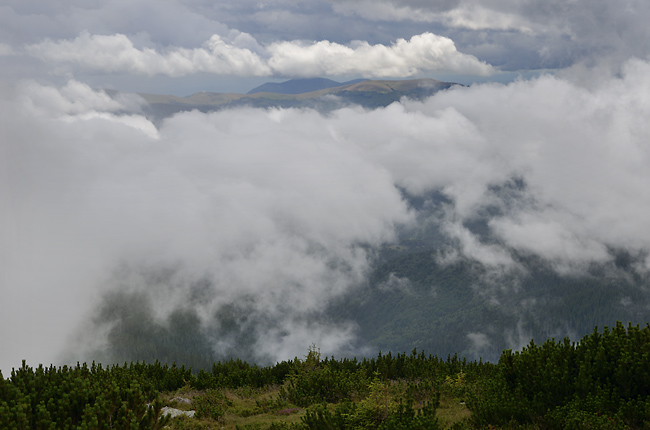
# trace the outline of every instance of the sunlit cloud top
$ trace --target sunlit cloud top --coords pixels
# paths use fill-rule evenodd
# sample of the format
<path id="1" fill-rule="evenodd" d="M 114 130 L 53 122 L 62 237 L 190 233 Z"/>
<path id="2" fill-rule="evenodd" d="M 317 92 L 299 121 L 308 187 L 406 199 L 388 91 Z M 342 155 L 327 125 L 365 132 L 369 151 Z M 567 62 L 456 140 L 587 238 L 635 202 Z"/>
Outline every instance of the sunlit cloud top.
<path id="1" fill-rule="evenodd" d="M 262 49 L 249 34 L 241 33 L 230 42 L 215 34 L 198 49 L 171 48 L 162 53 L 150 48 L 138 49 L 126 35 L 120 34 L 105 36 L 84 33 L 72 40 L 55 41 L 49 40 L 25 47 L 26 52 L 51 64 L 78 67 L 84 70 L 152 75 L 161 74 L 175 77 L 204 72 L 219 75 L 254 76 L 300 76 L 308 77 L 321 76 L 360 75 L 366 77 L 408 77 L 424 72 L 440 72 L 464 74 L 487 75 L 493 72 L 492 67 L 470 55 L 459 53 L 450 39 L 429 33 L 414 36 L 409 40 L 399 39 L 392 45 L 371 45 L 363 41 L 356 41 L 347 46 L 327 41 L 310 43 L 295 41 L 274 43 Z M 246 46 L 256 46 L 258 53 Z"/>

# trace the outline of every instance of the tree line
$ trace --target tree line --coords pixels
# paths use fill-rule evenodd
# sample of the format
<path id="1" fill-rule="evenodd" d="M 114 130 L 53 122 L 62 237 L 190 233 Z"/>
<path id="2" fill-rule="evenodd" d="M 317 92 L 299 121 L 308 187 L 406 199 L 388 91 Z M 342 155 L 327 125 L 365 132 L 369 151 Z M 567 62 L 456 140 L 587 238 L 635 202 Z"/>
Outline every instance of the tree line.
<path id="1" fill-rule="evenodd" d="M 98 363 L 30 368 L 25 362 L 6 379 L 0 374 L 0 429 L 158 429 L 169 425 L 169 419 L 162 417 L 160 394 L 186 387 L 207 392 L 244 387 L 280 386 L 277 404 L 306 410 L 301 422 L 288 427 L 268 427 L 303 429 L 358 429 L 442 428 L 436 414 L 441 394 L 452 392 L 467 405 L 472 417 L 454 428 L 489 428 L 602 429 L 647 428 L 650 424 L 650 326 L 618 325 L 594 331 L 579 342 L 548 340 L 539 346 L 533 341 L 519 352 L 503 351 L 498 363 L 465 360 L 454 355 L 443 358 L 414 350 L 409 354 L 379 354 L 374 358 L 322 358 L 319 350 L 312 346 L 306 356 L 262 367 L 237 359 L 214 363 L 211 369 L 195 372 L 183 365 L 135 362 L 104 367 Z"/>

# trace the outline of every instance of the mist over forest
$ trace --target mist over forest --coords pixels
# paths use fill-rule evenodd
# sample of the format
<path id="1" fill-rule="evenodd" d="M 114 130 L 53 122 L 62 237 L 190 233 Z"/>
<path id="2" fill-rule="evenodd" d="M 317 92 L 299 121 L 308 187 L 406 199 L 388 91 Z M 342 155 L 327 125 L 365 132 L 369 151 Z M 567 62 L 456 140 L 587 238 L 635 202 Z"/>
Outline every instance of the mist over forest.
<path id="1" fill-rule="evenodd" d="M 48 6 L 29 2 L 9 2 L 0 13 L 0 289 L 4 305 L 0 318 L 0 368 L 5 375 L 23 359 L 36 363 L 155 361 L 184 363 L 198 369 L 232 357 L 265 365 L 303 355 L 313 343 L 328 357 L 362 356 L 414 350 L 496 361 L 503 349 L 519 349 L 533 339 L 581 338 L 596 326 L 648 322 L 650 257 L 650 150 L 647 120 L 650 116 L 650 69 L 646 3 L 626 1 L 627 9 L 584 1 L 547 8 L 538 1 L 519 2 L 516 8 L 467 1 L 429 6 L 416 2 L 379 1 L 374 9 L 357 2 L 319 1 L 313 9 L 267 2 L 281 21 L 270 23 L 251 1 L 227 8 L 220 2 L 138 2 L 139 8 L 107 0 L 91 7 L 64 0 Z M 322 94 L 310 101 L 248 102 L 216 109 L 164 109 L 145 96 L 244 93 L 259 85 L 320 76 L 346 82 L 435 78 L 445 82 L 433 92 L 392 95 L 373 89 L 356 98 L 351 92 Z M 193 33 L 164 24 L 178 19 Z M 128 9 L 131 19 L 123 21 L 120 6 Z"/>

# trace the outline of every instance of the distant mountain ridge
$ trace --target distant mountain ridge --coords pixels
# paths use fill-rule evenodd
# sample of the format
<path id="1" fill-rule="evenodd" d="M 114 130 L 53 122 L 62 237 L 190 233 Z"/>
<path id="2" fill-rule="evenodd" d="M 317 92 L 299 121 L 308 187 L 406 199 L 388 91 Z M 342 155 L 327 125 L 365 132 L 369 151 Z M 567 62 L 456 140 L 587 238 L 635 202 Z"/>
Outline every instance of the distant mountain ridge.
<path id="1" fill-rule="evenodd" d="M 365 79 L 358 79 L 349 81 L 342 83 L 328 79 L 318 77 L 320 78 L 298 78 L 279 83 L 269 82 L 263 84 L 249 91 L 247 94 L 253 94 L 265 92 L 267 93 L 286 94 L 300 94 L 353 84 L 367 80 Z"/>
<path id="2" fill-rule="evenodd" d="M 248 94 L 199 92 L 186 97 L 168 95 L 137 93 L 149 104 L 144 108 L 145 114 L 157 122 L 178 112 L 196 110 L 207 112 L 230 108 L 246 107 L 263 108 L 277 107 L 282 108 L 308 108 L 326 112 L 348 105 L 359 105 L 366 108 L 384 107 L 405 97 L 411 99 L 422 100 L 438 92 L 461 84 L 430 79 L 392 80 L 355 80 L 342 83 L 322 78 L 295 79 L 281 83 L 266 83 L 252 90 Z"/>

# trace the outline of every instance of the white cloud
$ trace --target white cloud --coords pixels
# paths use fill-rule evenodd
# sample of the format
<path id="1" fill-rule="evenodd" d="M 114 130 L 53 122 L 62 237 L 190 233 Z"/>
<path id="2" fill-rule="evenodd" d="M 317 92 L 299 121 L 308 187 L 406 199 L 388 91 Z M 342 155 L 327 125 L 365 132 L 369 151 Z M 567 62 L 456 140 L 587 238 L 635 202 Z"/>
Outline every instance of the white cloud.
<path id="1" fill-rule="evenodd" d="M 176 268 L 175 283 L 156 285 L 158 310 L 169 309 L 167 291 L 179 305 L 198 279 L 210 280 L 210 292 L 199 306 L 201 315 L 213 315 L 222 305 L 246 298 L 253 312 L 275 322 L 267 327 L 254 327 L 260 334 L 260 354 L 280 354 L 272 359 L 288 359 L 297 350 L 304 351 L 306 337 L 335 349 L 349 342 L 351 327 L 317 324 L 308 329 L 296 325 L 295 331 L 275 329 L 318 313 L 330 301 L 364 279 L 369 263 L 364 246 L 374 247 L 394 239 L 394 224 L 406 222 L 411 218 L 387 171 L 365 159 L 363 152 L 332 137 L 327 119 L 314 112 L 287 110 L 242 110 L 205 114 L 194 112 L 178 115 L 163 122 L 156 141 L 137 127 L 116 120 L 115 105 L 107 102 L 101 92 L 90 93 L 73 81 L 59 90 L 43 87 L 37 110 L 35 98 L 21 110 L 14 104 L 2 114 L 2 164 L 0 180 L 0 234 L 7 239 L 0 245 L 3 300 L 14 305 L 0 316 L 0 337 L 5 343 L 0 360 L 3 371 L 26 357 L 31 362 L 53 361 L 68 337 L 88 314 L 102 291 L 118 288 L 114 274 L 128 268 L 147 271 Z M 24 98 L 38 92 L 33 84 L 22 89 Z M 133 281 L 132 289 L 152 287 Z M 80 103 L 72 103 L 71 93 L 79 94 Z M 20 339 L 10 333 L 22 326 Z"/>
<path id="2" fill-rule="evenodd" d="M 470 343 L 470 350 L 474 357 L 480 357 L 486 354 L 487 350 L 493 347 L 491 342 L 489 338 L 485 333 L 475 332 L 471 332 L 466 335 Z"/>
<path id="3" fill-rule="evenodd" d="M 4 43 L 0 43 L 0 57 L 5 56 L 10 56 L 15 55 L 15 54 L 12 47 L 9 45 Z"/>
<path id="4" fill-rule="evenodd" d="M 429 33 L 412 36 L 411 40 L 399 39 L 391 46 L 379 45 L 371 45 L 366 42 L 358 41 L 349 46 L 323 41 L 305 45 L 294 42 L 284 42 L 273 44 L 268 48 L 271 53 L 269 64 L 278 74 L 298 76 L 340 75 L 359 74 L 368 77 L 389 77 L 410 76 L 425 72 L 441 71 L 463 74 L 488 75 L 494 72 L 491 66 L 483 62 L 478 61 L 475 57 L 458 52 L 451 39 Z"/>
<path id="5" fill-rule="evenodd" d="M 203 72 L 226 75 L 262 76 L 269 75 L 270 71 L 257 54 L 246 48 L 239 48 L 234 45 L 226 43 L 220 36 L 214 35 L 200 48 L 191 49 L 177 48 L 166 53 L 160 53 L 151 48 L 137 49 L 129 38 L 124 34 L 106 35 L 91 35 L 85 32 L 73 40 L 54 41 L 49 40 L 25 47 L 26 51 L 34 56 L 50 62 L 76 65 L 85 69 L 96 70 L 111 73 L 130 73 L 150 75 L 162 74 L 172 76 L 180 76 Z"/>
<path id="6" fill-rule="evenodd" d="M 259 76 L 281 75 L 286 76 L 333 76 L 353 74 L 378 77 L 403 77 L 425 72 L 450 72 L 464 74 L 488 75 L 495 72 L 489 64 L 478 61 L 475 57 L 458 52 L 450 39 L 429 33 L 413 36 L 410 40 L 398 39 L 392 46 L 372 45 L 360 40 L 347 46 L 327 41 L 322 41 L 309 44 L 297 41 L 273 43 L 267 47 L 265 53 L 253 52 L 262 48 L 251 35 L 238 32 L 232 43 L 215 34 L 202 47 L 193 49 L 179 48 L 169 49 L 163 53 L 150 48 L 137 48 L 126 35 L 91 35 L 86 32 L 72 40 L 46 41 L 24 47 L 29 54 L 62 67 L 67 66 L 110 73 L 131 73 L 135 74 L 181 76 L 198 73 L 210 73 L 220 75 Z"/>
<path id="7" fill-rule="evenodd" d="M 539 26 L 534 26 L 527 20 L 521 16 L 507 10 L 500 11 L 484 7 L 478 4 L 465 4 L 450 11 L 446 11 L 436 16 L 432 21 L 439 21 L 452 28 L 461 28 L 473 30 L 490 30 L 511 31 L 513 30 L 528 34 L 533 33 L 533 28 L 539 29 Z"/>
<path id="8" fill-rule="evenodd" d="M 158 139 L 159 135 L 158 131 L 151 121 L 141 115 L 119 115 L 103 112 L 88 112 L 80 115 L 66 116 L 60 117 L 61 120 L 66 122 L 85 121 L 89 121 L 97 119 L 105 121 L 110 121 L 130 127 L 140 131 L 145 135 L 152 139 Z"/>
<path id="9" fill-rule="evenodd" d="M 484 244 L 473 234 L 466 228 L 457 222 L 448 222 L 443 225 L 444 232 L 457 241 L 461 255 L 491 268 L 502 268 L 508 270 L 513 269 L 518 269 L 518 265 L 513 260 L 508 250 L 496 244 Z"/>
<path id="10" fill-rule="evenodd" d="M 622 76 L 603 79 L 586 89 L 581 83 L 549 76 L 505 85 L 491 84 L 456 89 L 439 94 L 423 103 L 409 101 L 361 114 L 346 109 L 335 114 L 337 136 L 368 151 L 367 156 L 390 171 L 395 183 L 416 195 L 424 195 L 433 190 L 443 191 L 451 200 L 442 221 L 465 255 L 489 265 L 511 266 L 509 249 L 534 254 L 554 263 L 559 271 L 589 262 L 610 261 L 610 248 L 627 249 L 635 254 L 650 248 L 650 223 L 644 214 L 650 211 L 650 195 L 645 184 L 650 182 L 650 150 L 647 145 L 648 131 L 645 118 L 650 114 L 649 84 L 650 63 L 638 60 L 626 62 Z M 486 219 L 487 227 L 497 242 L 484 243 L 462 224 L 485 217 L 486 208 L 498 209 L 497 213 Z M 495 191 L 514 178 L 521 178 L 523 188 L 515 192 Z M 562 269 L 559 260 L 568 263 Z"/>
<path id="11" fill-rule="evenodd" d="M 400 277 L 391 272 L 386 279 L 386 280 L 377 285 L 377 289 L 388 292 L 395 292 L 410 295 L 416 294 L 415 293 L 412 288 L 412 283 L 408 278 L 404 277 Z"/>
<path id="12" fill-rule="evenodd" d="M 90 111 L 102 111 L 113 112 L 126 109 L 125 105 L 111 97 L 103 91 L 96 91 L 85 84 L 71 79 L 63 88 L 41 85 L 32 81 L 23 83 L 21 93 L 21 103 L 33 113 L 45 114 L 55 116 L 66 114 L 78 114 Z"/>
<path id="13" fill-rule="evenodd" d="M 344 15 L 356 15 L 369 20 L 386 21 L 405 21 L 439 23 L 452 28 L 462 28 L 474 30 L 514 30 L 526 33 L 531 33 L 531 23 L 520 15 L 511 12 L 512 8 L 501 11 L 487 5 L 470 2 L 447 2 L 447 4 L 436 2 L 426 2 L 416 1 L 411 4 L 407 2 L 396 2 L 391 0 L 377 1 L 362 0 L 358 1 L 344 1 L 332 0 L 334 10 Z"/>
<path id="14" fill-rule="evenodd" d="M 482 138 L 490 150 L 465 154 L 464 172 L 481 171 L 481 175 L 475 178 L 468 194 L 461 177 L 444 188 L 455 201 L 453 216 L 458 221 L 474 219 L 483 207 L 495 204 L 495 196 L 489 186 L 504 183 L 504 175 L 524 178 L 525 192 L 513 202 L 504 202 L 504 213 L 491 220 L 492 232 L 508 246 L 535 253 L 545 258 L 570 261 L 602 261 L 608 258 L 606 248 L 613 247 L 640 251 L 650 246 L 650 224 L 644 215 L 650 208 L 650 195 L 645 185 L 649 180 L 650 151 L 646 144 L 648 131 L 644 118 L 650 114 L 650 102 L 644 89 L 650 84 L 647 77 L 650 67 L 647 62 L 636 60 L 626 63 L 621 78 L 609 78 L 593 88 L 587 89 L 578 84 L 549 76 L 507 85 L 485 85 L 441 94 L 413 108 L 434 116 L 443 110 L 452 109 L 472 125 L 471 131 Z"/>
<path id="15" fill-rule="evenodd" d="M 29 114 L 54 118 L 67 122 L 86 121 L 97 119 L 119 123 L 139 130 L 148 136 L 154 139 L 158 137 L 158 132 L 155 126 L 142 115 L 138 114 L 145 101 L 137 95 L 121 94 L 115 98 L 110 96 L 103 91 L 94 90 L 87 85 L 77 81 L 72 80 L 60 89 L 52 86 L 41 85 L 32 81 L 28 81 L 21 84 L 20 95 L 20 102 L 22 106 Z"/>
<path id="16" fill-rule="evenodd" d="M 532 214 L 528 213 L 522 215 L 517 219 L 497 219 L 490 222 L 491 228 L 510 246 L 539 256 L 554 263 L 556 268 L 568 273 L 575 264 L 610 261 L 611 257 L 604 243 L 591 238 L 589 232 L 580 231 L 580 219 L 571 219 L 568 213 L 549 213 L 549 211 L 544 211 Z"/>
<path id="17" fill-rule="evenodd" d="M 390 1 L 380 1 L 374 2 L 366 0 L 354 1 L 347 1 L 335 0 L 331 1 L 334 10 L 338 13 L 344 15 L 357 15 L 369 20 L 392 21 L 401 21 L 405 20 L 412 21 L 432 22 L 437 20 L 439 16 L 440 10 L 438 2 L 432 2 L 430 9 L 401 3 L 397 3 Z"/>

